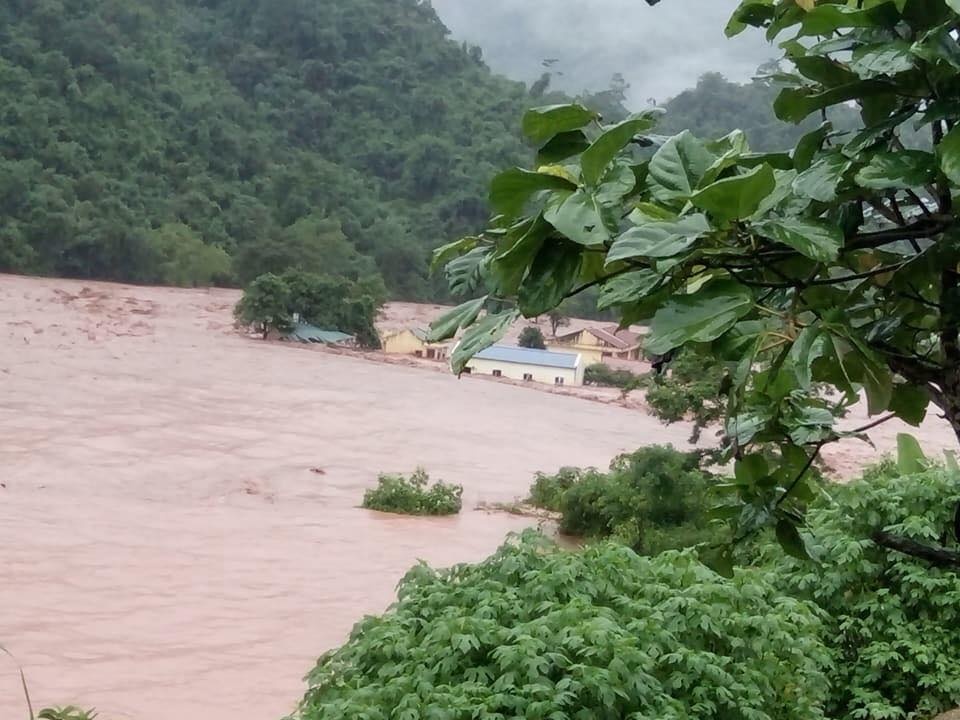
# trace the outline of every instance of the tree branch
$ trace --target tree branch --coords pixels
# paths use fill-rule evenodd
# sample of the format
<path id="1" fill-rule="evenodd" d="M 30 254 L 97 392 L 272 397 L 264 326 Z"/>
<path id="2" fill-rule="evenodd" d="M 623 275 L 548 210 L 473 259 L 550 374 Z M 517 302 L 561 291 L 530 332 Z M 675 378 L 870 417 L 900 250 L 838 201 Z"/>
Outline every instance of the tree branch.
<path id="1" fill-rule="evenodd" d="M 884 531 L 875 531 L 870 538 L 878 545 L 897 552 L 929 562 L 935 566 L 960 570 L 960 552 L 956 552 L 940 546 L 927 545 L 905 537 Z"/>
<path id="2" fill-rule="evenodd" d="M 952 217 L 947 217 L 930 215 L 902 228 L 894 228 L 877 232 L 867 233 L 852 236 L 845 245 L 844 252 L 854 250 L 875 248 L 898 241 L 905 240 L 927 239 L 944 231 L 950 227 L 954 221 Z"/>
<path id="3" fill-rule="evenodd" d="M 815 462 L 825 444 L 827 444 L 828 440 L 822 440 L 817 443 L 804 466 L 799 472 L 795 478 L 776 502 L 775 506 L 778 507 L 788 498 Z"/>

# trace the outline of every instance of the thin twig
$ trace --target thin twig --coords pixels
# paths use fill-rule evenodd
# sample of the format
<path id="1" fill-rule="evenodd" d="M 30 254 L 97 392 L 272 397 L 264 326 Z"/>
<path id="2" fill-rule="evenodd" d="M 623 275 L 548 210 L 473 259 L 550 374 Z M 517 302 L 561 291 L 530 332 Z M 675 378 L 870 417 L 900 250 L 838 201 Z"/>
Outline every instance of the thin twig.
<path id="1" fill-rule="evenodd" d="M 825 444 L 827 444 L 828 440 L 822 440 L 817 443 L 804 466 L 793 481 L 776 502 L 775 507 L 779 507 L 791 494 L 815 462 Z"/>

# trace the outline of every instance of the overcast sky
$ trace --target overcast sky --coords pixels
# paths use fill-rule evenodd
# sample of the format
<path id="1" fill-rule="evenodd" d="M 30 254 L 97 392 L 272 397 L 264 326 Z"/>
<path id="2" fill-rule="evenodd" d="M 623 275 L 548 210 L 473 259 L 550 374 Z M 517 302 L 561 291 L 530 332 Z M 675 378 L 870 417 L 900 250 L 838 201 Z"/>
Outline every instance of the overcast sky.
<path id="1" fill-rule="evenodd" d="M 701 73 L 717 70 L 733 80 L 748 80 L 763 61 L 780 55 L 776 48 L 767 44 L 761 31 L 748 30 L 734 39 L 726 39 L 722 31 L 737 0 L 664 0 L 652 8 L 643 0 L 432 0 L 435 8 L 456 39 L 481 46 L 490 68 L 512 78 L 529 82 L 536 79 L 544 70 L 541 64 L 545 58 L 559 58 L 553 69 L 563 71 L 563 77 L 554 77 L 554 85 L 571 92 L 606 88 L 612 75 L 620 71 L 631 85 L 630 104 L 635 108 L 643 107 L 651 96 L 661 102 L 694 84 Z"/>

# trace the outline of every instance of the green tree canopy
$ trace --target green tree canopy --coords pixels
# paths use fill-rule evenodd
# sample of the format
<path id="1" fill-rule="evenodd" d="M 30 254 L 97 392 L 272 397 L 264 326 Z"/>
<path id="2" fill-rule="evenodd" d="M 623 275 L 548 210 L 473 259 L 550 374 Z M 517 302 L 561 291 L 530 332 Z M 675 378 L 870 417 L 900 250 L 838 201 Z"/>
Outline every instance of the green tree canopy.
<path id="1" fill-rule="evenodd" d="M 521 332 L 518 339 L 518 345 L 521 347 L 537 349 L 546 349 L 545 339 L 543 333 L 538 327 L 532 326 L 527 326 Z"/>
<path id="2" fill-rule="evenodd" d="M 790 152 L 753 153 L 741 131 L 706 140 L 686 130 L 672 136 L 653 135 L 657 113 L 645 112 L 614 125 L 601 124 L 592 110 L 580 105 L 540 107 L 524 115 L 523 130 L 539 148 L 535 170 L 509 169 L 492 180 L 491 201 L 497 214 L 488 232 L 452 243 L 436 252 L 454 288 L 478 297 L 435 325 L 435 339 L 468 328 L 451 361 L 459 372 L 471 354 L 497 340 L 518 316 L 535 317 L 588 289 L 599 288 L 599 308 L 614 308 L 623 324 L 650 321 L 646 350 L 663 356 L 691 346 L 708 353 L 726 366 L 723 453 L 737 468 L 724 509 L 739 540 L 773 523 L 786 548 L 804 554 L 796 527 L 816 490 L 809 471 L 824 444 L 870 429 L 840 430 L 837 419 L 865 394 L 874 424 L 896 417 L 918 425 L 932 402 L 960 435 L 960 247 L 954 197 L 960 185 L 960 113 L 954 101 L 960 85 L 955 32 L 960 10 L 952 0 L 881 0 L 865 3 L 743 1 L 727 29 L 731 34 L 756 25 L 781 42 L 791 68 L 773 105 L 778 118 L 795 123 L 840 104 L 856 103 L 860 117 L 856 131 L 839 135 L 828 121 L 805 135 Z M 923 128 L 931 138 L 930 151 L 906 149 L 901 137 L 905 128 Z M 960 553 L 896 546 L 960 568 Z M 480 307 L 489 302 L 493 310 L 476 323 Z M 875 539 L 897 545 L 893 537 L 878 534 Z M 714 558 L 722 568 L 727 554 Z"/>

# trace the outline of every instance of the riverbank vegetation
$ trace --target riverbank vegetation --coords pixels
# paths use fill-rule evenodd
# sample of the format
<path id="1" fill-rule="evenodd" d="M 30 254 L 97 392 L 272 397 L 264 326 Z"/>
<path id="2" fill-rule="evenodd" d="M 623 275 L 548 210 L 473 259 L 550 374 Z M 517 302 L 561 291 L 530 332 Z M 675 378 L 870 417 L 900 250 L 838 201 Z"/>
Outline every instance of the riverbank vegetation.
<path id="1" fill-rule="evenodd" d="M 308 720 L 399 712 L 398 717 L 426 717 L 433 713 L 465 720 L 476 711 L 540 717 L 620 717 L 652 711 L 659 717 L 836 719 L 928 718 L 960 703 L 960 681 L 952 662 L 960 650 L 960 576 L 869 541 L 876 523 L 912 539 L 957 542 L 943 498 L 960 503 L 960 477 L 940 465 L 906 476 L 888 461 L 847 486 L 830 486 L 810 504 L 802 539 L 817 562 L 785 555 L 773 531 L 753 538 L 741 550 L 741 567 L 728 580 L 707 569 L 698 558 L 702 549 L 670 550 L 643 557 L 627 547 L 634 539 L 614 533 L 580 551 L 562 551 L 541 536 L 529 533 L 512 540 L 485 562 L 440 571 L 417 565 L 399 586 L 397 602 L 383 615 L 362 621 L 344 646 L 324 655 L 308 677 L 309 689 L 295 717 Z M 693 471 L 673 466 L 678 454 L 661 449 L 643 451 L 644 467 L 674 474 Z M 558 506 L 584 480 L 567 472 Z M 703 542 L 707 537 L 673 535 L 673 546 Z M 538 498 L 546 501 L 557 482 L 541 481 Z M 613 466 L 624 469 L 638 458 L 628 455 Z"/>

